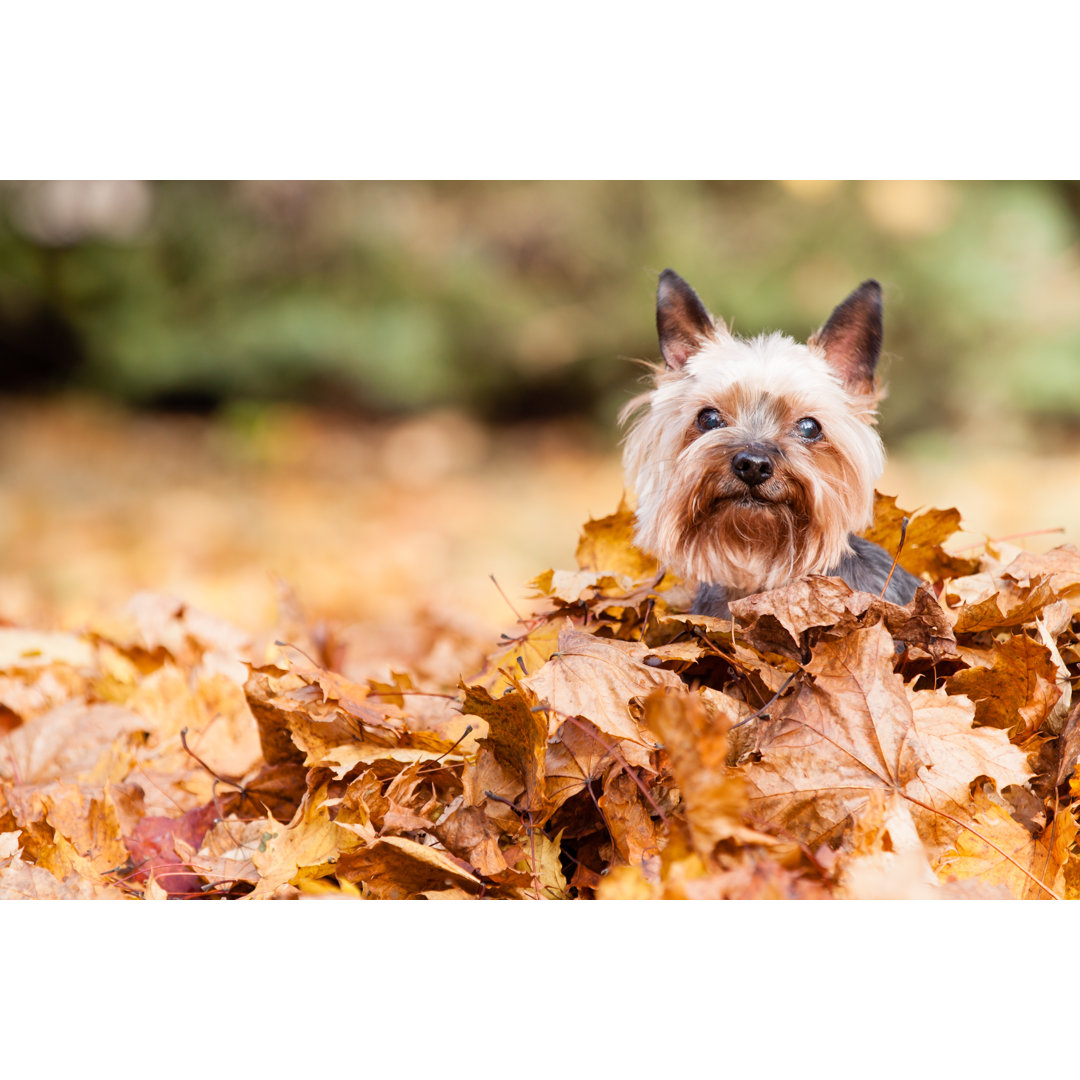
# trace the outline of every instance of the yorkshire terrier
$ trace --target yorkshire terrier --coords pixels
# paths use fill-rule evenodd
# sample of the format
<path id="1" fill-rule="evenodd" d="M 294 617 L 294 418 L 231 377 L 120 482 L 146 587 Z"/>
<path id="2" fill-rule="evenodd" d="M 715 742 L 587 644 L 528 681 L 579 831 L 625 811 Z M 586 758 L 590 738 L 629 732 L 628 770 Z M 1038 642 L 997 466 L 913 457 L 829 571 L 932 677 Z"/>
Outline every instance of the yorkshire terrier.
<path id="1" fill-rule="evenodd" d="M 626 437 L 624 461 L 628 482 L 637 495 L 635 542 L 697 588 L 692 611 L 728 617 L 728 601 L 779 587 L 811 573 L 841 578 L 854 590 L 878 593 L 898 605 L 911 601 L 921 581 L 895 564 L 892 554 L 856 534 L 872 523 L 875 483 L 884 466 L 884 449 L 874 426 L 880 393 L 874 376 L 882 339 L 882 290 L 875 280 L 864 281 L 803 345 L 778 332 L 747 340 L 733 335 L 721 320 L 712 317 L 688 283 L 669 268 L 659 278 L 656 319 L 664 367 L 655 369 L 654 388 L 628 404 L 622 420 L 643 408 Z"/>

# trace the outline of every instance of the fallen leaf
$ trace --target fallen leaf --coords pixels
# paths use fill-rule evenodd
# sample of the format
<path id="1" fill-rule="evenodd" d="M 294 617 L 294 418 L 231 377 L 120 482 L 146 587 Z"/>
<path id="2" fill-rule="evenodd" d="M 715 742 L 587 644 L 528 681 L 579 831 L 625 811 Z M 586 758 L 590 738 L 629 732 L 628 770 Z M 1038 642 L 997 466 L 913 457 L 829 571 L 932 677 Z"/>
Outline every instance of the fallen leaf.
<path id="1" fill-rule="evenodd" d="M 337 865 L 337 876 L 344 880 L 363 884 L 376 896 L 383 899 L 407 899 L 422 892 L 447 888 L 460 888 L 474 895 L 482 889 L 482 882 L 472 873 L 450 857 L 447 853 L 402 837 L 385 837 L 366 847 L 342 856 Z"/>
<path id="2" fill-rule="evenodd" d="M 813 847 L 820 843 L 851 814 L 865 805 L 872 790 L 900 790 L 931 762 L 913 727 L 911 709 L 902 679 L 893 672 L 894 645 L 891 637 L 881 625 L 854 632 L 843 640 L 819 644 L 806 671 L 814 678 L 802 685 L 781 719 L 761 724 L 759 742 L 760 762 L 742 768 L 755 817 L 792 831 Z"/>
<path id="3" fill-rule="evenodd" d="M 975 702 L 975 723 L 1004 729 L 1014 737 L 1030 735 L 1040 727 L 1061 695 L 1057 682 L 1057 671 L 1048 647 L 1017 633 L 1001 643 L 995 642 L 989 650 L 965 650 L 965 659 L 980 664 L 952 674 L 946 682 L 947 693 L 967 696 Z"/>
<path id="4" fill-rule="evenodd" d="M 633 699 L 643 698 L 659 686 L 679 687 L 683 684 L 676 673 L 644 664 L 649 648 L 641 643 L 605 640 L 583 631 L 567 628 L 559 635 L 558 650 L 537 674 L 522 681 L 522 685 L 551 710 L 550 729 L 552 735 L 567 717 L 585 717 L 602 733 L 623 741 L 619 748 L 630 764 L 648 766 L 648 753 L 655 743 L 631 715 L 629 706 Z"/>
<path id="5" fill-rule="evenodd" d="M 1001 886 L 1015 898 L 1038 898 L 1050 895 L 1036 883 L 1042 879 L 1042 870 L 1048 860 L 1028 831 L 1015 821 L 1002 806 L 992 801 L 981 791 L 975 794 L 970 827 L 960 831 L 953 846 L 939 855 L 935 861 L 934 868 L 940 878 L 962 880 L 973 879 L 983 884 Z"/>
<path id="6" fill-rule="evenodd" d="M 146 729 L 146 720 L 130 710 L 113 705 L 93 704 L 72 700 L 56 707 L 0 739 L 0 777 L 15 779 L 21 784 L 32 784 L 57 779 L 76 781 L 89 775 L 116 741 Z"/>
<path id="7" fill-rule="evenodd" d="M 10 865 L 0 868 L 0 900 L 28 899 L 45 900 L 78 899 L 111 899 L 118 900 L 127 898 L 123 890 L 94 882 L 73 874 L 61 880 L 42 867 L 16 859 Z"/>
<path id="8" fill-rule="evenodd" d="M 619 771 L 610 776 L 598 801 L 612 839 L 621 858 L 629 865 L 654 865 L 658 874 L 661 842 L 651 812 L 633 778 L 624 771 Z"/>
<path id="9" fill-rule="evenodd" d="M 141 819 L 132 834 L 125 839 L 124 843 L 134 868 L 132 880 L 145 881 L 152 877 L 169 896 L 198 896 L 204 883 L 185 861 L 177 846 L 179 841 L 193 849 L 198 849 L 207 831 L 217 815 L 217 810 L 213 803 L 187 812 L 177 817 L 148 816 Z"/>
<path id="10" fill-rule="evenodd" d="M 634 583 L 658 578 L 658 565 L 656 559 L 644 553 L 633 544 L 634 516 L 624 498 L 614 513 L 599 519 L 591 519 L 585 524 L 577 547 L 576 558 L 580 570 L 627 576 Z"/>
<path id="11" fill-rule="evenodd" d="M 695 850 L 708 861 L 720 841 L 735 839 L 742 843 L 772 843 L 773 838 L 749 827 L 743 819 L 749 804 L 744 775 L 726 764 L 728 749 L 727 732 L 731 723 L 730 716 L 707 710 L 700 696 L 684 691 L 656 690 L 645 701 L 645 722 L 661 741 L 685 804 L 685 816 Z M 738 705 L 733 703 L 733 712 L 738 713 Z"/>
<path id="12" fill-rule="evenodd" d="M 983 631 L 1017 627 L 1034 622 L 1045 608 L 1058 598 L 1047 579 L 1040 579 L 1032 584 L 1006 591 L 1002 588 L 980 602 L 963 604 L 953 611 L 955 634 L 975 634 Z"/>
<path id="13" fill-rule="evenodd" d="M 479 742 L 482 748 L 491 752 L 495 759 L 519 780 L 525 792 L 526 805 L 533 813 L 542 813 L 544 805 L 544 759 L 548 725 L 542 713 L 518 691 L 511 691 L 494 700 L 483 687 L 467 687 L 463 709 L 466 715 L 477 715 L 488 723 L 488 735 Z"/>
<path id="14" fill-rule="evenodd" d="M 253 852 L 251 857 L 260 877 L 252 896 L 256 898 L 272 896 L 285 884 L 294 884 L 297 878 L 321 877 L 331 873 L 342 854 L 355 848 L 360 842 L 356 836 L 332 822 L 326 800 L 327 785 L 323 784 L 307 794 L 292 820 L 285 827 L 268 818 L 266 832 L 271 834 L 264 847 Z"/>
<path id="15" fill-rule="evenodd" d="M 879 545 L 892 555 L 900 548 L 899 565 L 916 576 L 926 577 L 933 581 L 964 576 L 978 570 L 978 561 L 946 552 L 941 545 L 961 528 L 961 517 L 956 507 L 943 510 L 930 509 L 914 512 L 904 511 L 896 506 L 896 497 L 875 492 L 874 524 L 861 535 Z M 909 521 L 902 549 L 900 547 L 901 523 L 905 516 Z"/>

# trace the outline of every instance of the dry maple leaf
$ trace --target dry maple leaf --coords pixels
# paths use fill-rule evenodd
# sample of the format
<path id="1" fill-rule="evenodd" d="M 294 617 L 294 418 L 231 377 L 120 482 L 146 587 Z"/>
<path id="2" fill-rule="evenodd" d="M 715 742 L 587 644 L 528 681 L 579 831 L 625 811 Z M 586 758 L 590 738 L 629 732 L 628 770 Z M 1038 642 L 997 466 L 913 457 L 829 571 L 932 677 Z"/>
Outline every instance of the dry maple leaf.
<path id="1" fill-rule="evenodd" d="M 440 889 L 460 889 L 472 894 L 479 893 L 483 887 L 482 882 L 472 872 L 446 852 L 403 837 L 384 837 L 367 847 L 342 856 L 337 865 L 337 876 L 346 881 L 362 883 L 377 897 L 385 899 L 407 899 L 418 894 Z"/>
<path id="2" fill-rule="evenodd" d="M 954 620 L 953 630 L 956 635 L 972 635 L 985 631 L 1019 627 L 1028 623 L 1034 623 L 1046 607 L 1058 600 L 1048 578 L 1041 578 L 1023 586 L 1015 585 L 1004 579 L 994 579 L 995 592 L 981 600 L 964 603 L 957 607 L 948 609 Z M 945 598 L 948 602 L 954 599 L 947 594 Z"/>
<path id="3" fill-rule="evenodd" d="M 941 878 L 961 880 L 973 879 L 983 884 L 1001 886 L 1015 898 L 1041 898 L 1054 895 L 1053 884 L 1059 868 L 1050 862 L 1049 853 L 1027 830 L 1010 816 L 1007 810 L 981 791 L 976 791 L 970 814 L 973 828 L 959 831 L 952 848 L 939 854 L 933 866 Z"/>
<path id="4" fill-rule="evenodd" d="M 549 729 L 552 735 L 567 717 L 585 717 L 602 733 L 622 741 L 619 750 L 631 764 L 648 766 L 648 753 L 656 744 L 630 714 L 631 700 L 645 697 L 658 686 L 681 687 L 683 681 L 673 672 L 643 663 L 650 650 L 641 643 L 601 639 L 585 631 L 567 628 L 559 634 L 558 650 L 538 673 L 522 681 L 522 685 L 551 710 Z"/>
<path id="5" fill-rule="evenodd" d="M 598 802 L 612 840 L 622 860 L 633 866 L 654 867 L 651 871 L 647 870 L 647 876 L 658 873 L 661 842 L 650 808 L 642 798 L 642 793 L 632 777 L 625 770 L 610 773 Z"/>
<path id="6" fill-rule="evenodd" d="M 749 596 L 732 603 L 731 610 L 746 641 L 762 652 L 772 652 L 798 659 L 802 658 L 807 643 L 815 638 L 808 632 L 830 630 L 833 637 L 847 634 L 858 628 L 882 622 L 897 641 L 920 648 L 935 660 L 956 655 L 955 640 L 947 616 L 927 589 L 921 589 L 907 606 L 895 605 L 869 593 L 854 591 L 840 579 L 812 576 L 797 580 L 779 589 Z"/>
<path id="7" fill-rule="evenodd" d="M 961 528 L 960 512 L 955 507 L 944 510 L 928 509 L 913 513 L 897 507 L 895 497 L 875 492 L 874 524 L 862 534 L 867 539 L 878 544 L 892 555 L 900 548 L 902 519 L 908 518 L 908 526 L 898 560 L 899 565 L 916 575 L 926 577 L 934 581 L 967 575 L 976 572 L 979 561 L 947 553 L 941 545 Z"/>
<path id="8" fill-rule="evenodd" d="M 921 833 L 931 852 L 955 833 L 955 825 L 941 815 L 948 814 L 966 820 L 970 805 L 970 790 L 977 777 L 989 777 L 1000 791 L 1010 785 L 1025 785 L 1031 777 L 1027 756 L 1009 742 L 1006 732 L 992 728 L 973 728 L 974 706 L 967 698 L 948 695 L 943 689 L 914 691 L 907 687 L 912 724 L 930 759 L 929 766 L 920 770 L 918 776 L 905 787 L 905 795 L 924 804 L 913 811 Z"/>
<path id="9" fill-rule="evenodd" d="M 744 767 L 753 810 L 759 815 L 814 845 L 834 833 L 848 816 L 863 810 L 872 791 L 898 792 L 920 807 L 911 811 L 925 842 L 940 845 L 959 828 L 943 815 L 965 815 L 970 784 L 981 775 L 989 777 L 1001 788 L 1011 783 L 1022 784 L 1030 777 L 1025 756 L 997 729 L 971 729 L 974 707 L 965 697 L 949 697 L 943 690 L 912 692 L 893 671 L 893 642 L 885 628 L 878 626 L 857 631 L 844 640 L 820 644 L 807 671 L 814 679 L 803 685 L 782 720 L 761 724 L 760 761 Z"/>
<path id="10" fill-rule="evenodd" d="M 683 797 L 685 817 L 695 849 L 707 860 L 721 841 L 733 839 L 743 843 L 771 844 L 774 839 L 748 827 L 743 819 L 748 803 L 744 775 L 726 765 L 728 750 L 727 732 L 731 724 L 731 714 L 721 714 L 717 709 L 707 710 L 701 698 L 691 693 L 657 689 L 645 701 L 645 722 L 660 738 L 668 758 L 669 766 Z M 732 713 L 737 715 L 739 703 L 732 702 Z"/>
<path id="11" fill-rule="evenodd" d="M 1057 684 L 1057 670 L 1047 647 L 1018 633 L 986 650 L 964 649 L 964 659 L 978 664 L 956 673 L 948 678 L 945 689 L 951 694 L 962 694 L 972 699 L 976 704 L 975 723 L 1005 729 L 1014 738 L 1033 734 L 1047 717 L 1062 693 Z"/>
<path id="12" fill-rule="evenodd" d="M 498 842 L 500 832 L 480 806 L 461 805 L 440 819 L 434 833 L 449 851 L 468 862 L 474 869 L 477 875 L 498 880 L 509 868 Z"/>
<path id="13" fill-rule="evenodd" d="M 354 849 L 360 843 L 356 835 L 332 822 L 326 800 L 327 785 L 323 784 L 307 794 L 292 820 L 285 827 L 268 817 L 265 831 L 271 834 L 264 847 L 252 853 L 252 861 L 261 876 L 252 895 L 256 898 L 273 896 L 282 887 L 304 877 L 320 877 L 332 872 L 341 853 Z"/>
<path id="14" fill-rule="evenodd" d="M 61 880 L 42 867 L 19 859 L 14 859 L 8 865 L 0 867 L 0 900 L 29 899 L 47 900 L 70 899 L 124 899 L 126 895 L 123 890 L 73 874 Z"/>
<path id="15" fill-rule="evenodd" d="M 0 738 L 0 778 L 15 779 L 21 786 L 57 779 L 76 780 L 91 774 L 116 741 L 147 729 L 147 721 L 132 710 L 113 705 L 92 704 L 72 699 Z"/>
<path id="16" fill-rule="evenodd" d="M 580 570 L 626 576 L 632 582 L 656 581 L 658 574 L 657 560 L 643 552 L 633 544 L 634 516 L 624 498 L 614 513 L 599 519 L 591 519 L 584 525 L 575 556 Z"/>
<path id="17" fill-rule="evenodd" d="M 518 844 L 507 848 L 504 854 L 508 861 L 528 882 L 527 886 L 503 890 L 501 894 L 520 899 L 565 899 L 567 894 L 567 883 L 561 867 L 561 835 L 550 837 L 538 830 L 531 830 L 527 838 Z"/>
<path id="18" fill-rule="evenodd" d="M 63 835 L 80 855 L 86 859 L 96 874 L 104 874 L 127 862 L 128 852 L 120 833 L 119 822 L 115 807 L 107 796 L 98 797 L 75 785 L 61 784 L 53 788 L 45 799 L 47 821 L 59 834 Z"/>
<path id="19" fill-rule="evenodd" d="M 610 739 L 602 735 L 588 720 L 571 717 L 560 726 L 555 736 L 548 741 L 545 760 L 547 803 L 555 809 L 572 796 L 585 789 L 590 782 L 599 778 L 617 761 L 615 748 Z"/>
<path id="20" fill-rule="evenodd" d="M 1080 552 L 1072 545 L 1059 545 L 1046 553 L 1023 552 L 1005 566 L 1001 573 L 1001 577 L 1011 579 L 1021 585 L 1030 585 L 1041 579 L 1046 579 L 1055 594 L 1069 601 L 1074 612 L 1080 609 Z"/>
<path id="21" fill-rule="evenodd" d="M 941 887 L 931 867 L 911 812 L 911 805 L 896 791 L 875 790 L 870 793 L 867 805 L 856 817 L 852 828 L 845 838 L 836 869 L 842 896 L 853 899 L 924 899 L 941 895 Z"/>
<path id="22" fill-rule="evenodd" d="M 548 728 L 545 718 L 522 693 L 514 690 L 494 700 L 483 687 L 467 687 L 463 713 L 480 716 L 488 724 L 488 735 L 478 743 L 482 749 L 490 751 L 496 760 L 519 779 L 525 792 L 526 807 L 532 812 L 541 813 L 544 805 L 544 760 Z"/>
<path id="23" fill-rule="evenodd" d="M 196 851 L 191 849 L 178 837 L 174 842 L 179 852 L 193 871 L 212 885 L 240 881 L 256 884 L 259 875 L 252 860 L 255 853 L 271 839 L 265 819 L 244 820 L 232 815 L 215 822 Z"/>
<path id="24" fill-rule="evenodd" d="M 151 876 L 169 896 L 195 896 L 200 894 L 203 882 L 187 863 L 178 846 L 183 843 L 189 849 L 197 849 L 218 813 L 213 803 L 187 811 L 178 817 L 148 816 L 142 818 L 124 842 L 134 868 L 130 879 L 144 883 Z"/>
<path id="25" fill-rule="evenodd" d="M 529 583 L 541 595 L 565 605 L 573 605 L 587 602 L 602 594 L 626 596 L 633 584 L 630 578 L 624 575 L 617 576 L 588 570 L 574 572 L 549 569 Z"/>
<path id="26" fill-rule="evenodd" d="M 820 842 L 853 812 L 864 806 L 872 789 L 901 789 L 930 760 L 912 728 L 911 713 L 902 679 L 893 672 L 894 645 L 891 636 L 879 625 L 855 632 L 840 641 L 819 644 L 806 671 L 814 678 L 804 683 L 781 719 L 761 724 L 758 748 L 763 759 L 745 770 L 754 815 L 788 829 L 813 846 Z"/>
<path id="27" fill-rule="evenodd" d="M 504 636 L 504 647 L 491 655 L 478 675 L 468 680 L 471 685 L 483 686 L 496 699 L 507 690 L 516 687 L 521 677 L 541 668 L 557 649 L 559 632 L 570 623 L 565 617 L 544 617 L 524 623 L 524 632 L 514 637 Z"/>

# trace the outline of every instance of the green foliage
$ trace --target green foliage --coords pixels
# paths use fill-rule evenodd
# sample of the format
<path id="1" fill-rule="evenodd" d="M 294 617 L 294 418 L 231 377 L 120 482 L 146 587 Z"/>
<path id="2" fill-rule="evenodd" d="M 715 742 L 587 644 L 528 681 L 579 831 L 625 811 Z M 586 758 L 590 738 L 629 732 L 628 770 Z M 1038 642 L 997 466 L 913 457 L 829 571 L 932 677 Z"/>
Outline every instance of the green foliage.
<path id="1" fill-rule="evenodd" d="M 99 189 L 69 187 L 66 203 L 47 184 L 0 185 L 0 342 L 10 342 L 5 365 L 42 363 L 27 330 L 35 313 L 50 309 L 73 329 L 83 355 L 74 376 L 84 387 L 139 402 L 192 391 L 218 398 L 347 401 L 378 413 L 452 404 L 491 417 L 519 418 L 543 411 L 587 413 L 608 424 L 634 387 L 635 371 L 627 357 L 656 357 L 652 304 L 657 272 L 675 267 L 738 333 L 780 328 L 804 339 L 855 284 L 872 275 L 885 285 L 889 402 L 883 414 L 887 437 L 952 427 L 969 417 L 1019 409 L 1040 425 L 1075 418 L 1080 401 L 1080 262 L 1076 255 L 1080 201 L 1075 184 L 1030 182 L 872 182 L 784 184 L 772 182 L 182 183 L 123 188 L 109 212 Z"/>

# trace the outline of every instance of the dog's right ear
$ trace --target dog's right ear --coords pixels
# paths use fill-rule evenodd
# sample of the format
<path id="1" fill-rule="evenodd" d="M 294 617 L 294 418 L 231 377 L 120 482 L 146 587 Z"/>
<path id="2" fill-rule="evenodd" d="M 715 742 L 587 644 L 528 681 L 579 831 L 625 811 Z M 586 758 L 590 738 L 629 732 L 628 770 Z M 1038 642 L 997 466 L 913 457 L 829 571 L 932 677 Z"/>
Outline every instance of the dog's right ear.
<path id="1" fill-rule="evenodd" d="M 715 339 L 718 327 L 691 286 L 672 269 L 665 269 L 660 276 L 658 286 L 656 320 L 661 352 L 669 370 L 681 370 L 690 356 L 697 352 L 707 340 Z"/>

